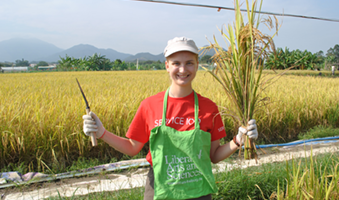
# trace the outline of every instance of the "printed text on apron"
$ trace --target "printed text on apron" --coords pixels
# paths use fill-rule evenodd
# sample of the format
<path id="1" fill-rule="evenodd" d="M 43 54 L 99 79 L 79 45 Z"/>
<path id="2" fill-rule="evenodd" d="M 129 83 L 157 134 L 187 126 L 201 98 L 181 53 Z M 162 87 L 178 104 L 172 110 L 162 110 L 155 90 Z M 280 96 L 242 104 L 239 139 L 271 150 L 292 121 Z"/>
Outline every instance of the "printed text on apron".
<path id="1" fill-rule="evenodd" d="M 197 94 L 194 91 L 195 107 L 195 129 L 187 131 L 178 131 L 170 127 L 166 126 L 166 114 L 169 89 L 165 92 L 162 121 L 161 125 L 152 129 L 149 142 L 150 142 L 150 149 L 153 163 L 154 175 L 154 199 L 185 199 L 194 198 L 217 192 L 217 189 L 212 171 L 210 156 L 211 138 L 211 133 L 200 130 L 198 115 L 199 109 Z"/>

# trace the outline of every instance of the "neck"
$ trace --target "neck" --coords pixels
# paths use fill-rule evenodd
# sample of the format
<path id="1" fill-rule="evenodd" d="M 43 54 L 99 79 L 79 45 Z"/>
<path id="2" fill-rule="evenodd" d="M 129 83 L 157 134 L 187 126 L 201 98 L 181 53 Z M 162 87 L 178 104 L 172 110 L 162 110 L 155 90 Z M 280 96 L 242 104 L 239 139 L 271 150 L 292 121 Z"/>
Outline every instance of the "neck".
<path id="1" fill-rule="evenodd" d="M 175 98 L 180 98 L 185 97 L 192 93 L 193 91 L 192 87 L 176 87 L 172 85 L 170 88 L 169 92 L 169 96 Z"/>

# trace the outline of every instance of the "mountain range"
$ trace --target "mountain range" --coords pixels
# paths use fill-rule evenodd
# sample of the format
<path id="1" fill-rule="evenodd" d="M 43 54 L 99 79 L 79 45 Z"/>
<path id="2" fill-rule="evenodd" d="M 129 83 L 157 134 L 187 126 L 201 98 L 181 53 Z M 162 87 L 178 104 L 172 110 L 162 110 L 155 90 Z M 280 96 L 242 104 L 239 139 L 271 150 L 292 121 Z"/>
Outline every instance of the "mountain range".
<path id="1" fill-rule="evenodd" d="M 87 44 L 82 44 L 76 45 L 66 50 L 59 48 L 52 44 L 38 39 L 32 38 L 27 39 L 19 38 L 11 38 L 13 39 L 5 40 L 0 42 L 0 62 L 14 62 L 22 59 L 27 60 L 32 63 L 33 62 L 45 61 L 48 62 L 56 62 L 62 57 L 68 56 L 76 58 L 82 58 L 86 56 L 91 56 L 95 53 L 103 55 L 112 61 L 119 59 L 125 61 L 134 61 L 138 59 L 139 61 L 150 60 L 159 61 L 164 61 L 165 59 L 162 53 L 155 55 L 151 54 L 147 52 L 139 53 L 135 55 L 123 53 L 117 51 L 109 48 L 107 49 L 101 49 L 91 45 Z M 214 51 L 206 53 L 209 55 L 213 55 Z"/>

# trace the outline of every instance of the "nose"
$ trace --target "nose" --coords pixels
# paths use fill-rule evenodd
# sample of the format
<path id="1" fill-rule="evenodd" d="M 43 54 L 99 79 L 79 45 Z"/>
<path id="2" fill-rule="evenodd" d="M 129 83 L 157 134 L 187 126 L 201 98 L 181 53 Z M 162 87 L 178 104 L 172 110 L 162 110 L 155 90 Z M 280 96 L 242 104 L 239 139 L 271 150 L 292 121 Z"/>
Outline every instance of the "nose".
<path id="1" fill-rule="evenodd" d="M 185 70 L 185 65 L 181 64 L 183 65 L 180 65 L 179 70 L 179 72 L 184 72 Z"/>

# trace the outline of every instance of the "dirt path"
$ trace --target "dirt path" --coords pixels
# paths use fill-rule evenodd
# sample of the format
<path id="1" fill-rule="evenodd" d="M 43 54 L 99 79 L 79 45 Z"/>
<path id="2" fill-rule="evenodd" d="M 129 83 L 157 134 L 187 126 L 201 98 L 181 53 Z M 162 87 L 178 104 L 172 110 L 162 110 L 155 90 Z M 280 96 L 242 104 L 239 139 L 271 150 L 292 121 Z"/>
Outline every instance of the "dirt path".
<path id="1" fill-rule="evenodd" d="M 0 190 L 1 200 L 5 199 L 32 200 L 46 198 L 59 195 L 69 197 L 76 195 L 85 195 L 89 193 L 107 191 L 113 191 L 123 189 L 128 189 L 136 187 L 143 187 L 145 183 L 148 168 L 140 168 L 118 173 L 104 173 L 88 177 L 64 179 L 57 181 L 38 183 L 28 185 L 2 189 Z M 331 143 L 311 145 L 304 145 L 285 148 L 282 147 L 278 148 L 267 148 L 263 149 L 266 154 L 264 154 L 262 150 L 258 150 L 259 158 L 257 165 L 254 160 L 245 161 L 241 159 L 235 159 L 231 163 L 222 162 L 214 166 L 213 172 L 216 173 L 226 170 L 230 170 L 236 168 L 245 168 L 251 166 L 257 166 L 265 163 L 280 162 L 294 158 L 309 156 L 311 155 L 311 146 L 313 155 L 317 155 L 332 152 L 339 152 L 339 142 Z"/>

